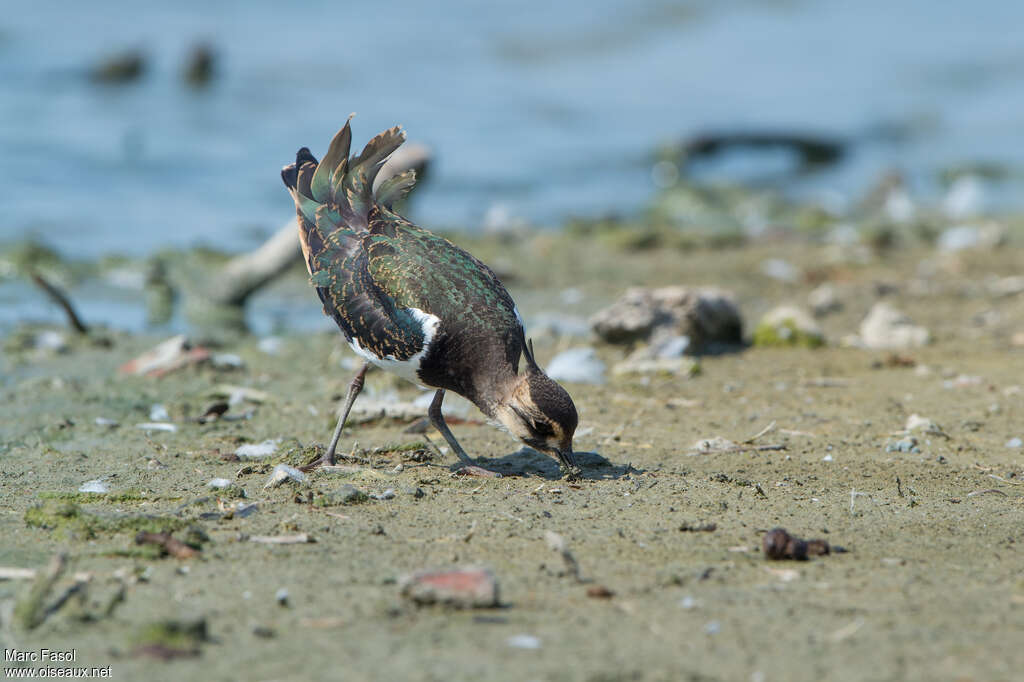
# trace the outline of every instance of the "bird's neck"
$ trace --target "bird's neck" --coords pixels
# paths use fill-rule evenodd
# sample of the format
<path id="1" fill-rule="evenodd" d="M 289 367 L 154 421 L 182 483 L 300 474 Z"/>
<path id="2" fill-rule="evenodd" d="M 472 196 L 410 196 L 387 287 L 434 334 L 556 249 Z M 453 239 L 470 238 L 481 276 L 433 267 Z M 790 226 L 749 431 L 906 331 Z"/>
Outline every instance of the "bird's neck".
<path id="1" fill-rule="evenodd" d="M 498 419 L 509 406 L 522 402 L 529 394 L 526 374 L 518 375 L 510 371 L 509 373 L 492 374 L 482 377 L 476 388 L 476 397 L 473 401 L 484 414 L 493 419 Z"/>

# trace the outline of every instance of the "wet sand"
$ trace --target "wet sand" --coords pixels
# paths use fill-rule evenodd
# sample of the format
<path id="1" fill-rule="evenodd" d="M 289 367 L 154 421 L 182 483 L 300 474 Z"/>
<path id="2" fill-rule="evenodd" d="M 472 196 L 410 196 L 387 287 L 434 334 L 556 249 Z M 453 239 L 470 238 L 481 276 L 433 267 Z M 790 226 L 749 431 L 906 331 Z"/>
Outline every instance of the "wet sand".
<path id="1" fill-rule="evenodd" d="M 507 476 L 496 480 L 454 477 L 452 456 L 415 462 L 422 435 L 403 433 L 407 423 L 388 420 L 355 425 L 341 440 L 370 460 L 344 471 L 264 490 L 273 463 L 298 464 L 329 437 L 335 408 L 350 379 L 336 335 L 284 336 L 279 355 L 264 354 L 251 337 L 217 350 L 241 356 L 244 369 L 186 368 L 159 379 L 120 376 L 116 367 L 162 339 L 111 333 L 111 349 L 80 343 L 58 355 L 7 354 L 1 409 L 0 566 L 42 568 L 59 549 L 69 552 L 68 570 L 48 598 L 51 603 L 79 571 L 93 574 L 83 604 L 73 600 L 30 631 L 12 621 L 16 601 L 25 599 L 31 581 L 0 581 L 0 632 L 6 648 L 76 648 L 76 665 L 111 665 L 114 679 L 234 679 L 857 680 L 1014 679 L 1024 667 L 1024 579 L 1021 574 L 1024 450 L 1006 444 L 1024 435 L 1024 348 L 1012 341 L 1024 328 L 1024 295 L 997 297 L 988 292 L 993 278 L 1019 274 L 1020 248 L 941 255 L 924 246 L 888 251 L 859 263 L 826 246 L 784 242 L 740 248 L 627 252 L 567 236 L 539 235 L 520 243 L 482 237 L 468 244 L 476 254 L 505 272 L 525 318 L 556 310 L 586 316 L 632 285 L 713 284 L 735 291 L 749 334 L 761 313 L 786 300 L 801 303 L 820 280 L 836 284 L 845 308 L 821 321 L 830 344 L 824 348 L 756 348 L 702 359 L 698 376 L 609 377 L 605 385 L 568 385 L 579 409 L 584 481 L 560 481 L 554 461 L 529 452 L 470 413 L 452 428 L 470 453 Z M 421 569 L 468 564 L 488 566 L 500 581 L 501 608 L 462 610 L 415 606 L 400 595 L 398 576 Z M 85 512 L 150 514 L 208 535 L 198 559 L 153 558 L 134 545 L 135 526 L 93 528 L 69 523 L 69 504 Z M 880 296 L 932 330 L 933 344 L 895 354 L 841 346 Z M 767 561 L 760 550 L 762 533 L 776 526 L 850 550 L 797 563 Z M 245 420 L 190 423 L 219 384 L 245 385 L 269 394 Z M 593 344 L 610 367 L 626 350 L 588 340 L 538 335 L 541 365 L 564 348 Z M 918 453 L 888 450 L 912 413 L 934 420 L 945 434 L 916 434 Z M 370 495 L 394 489 L 395 498 L 331 507 L 314 503 L 348 482 Z M 231 479 L 259 509 L 244 518 L 222 514 L 236 499 L 206 487 L 215 476 Z M 775 423 L 750 445 L 784 448 L 693 454 L 695 441 L 717 435 L 740 443 Z M 367 376 L 368 395 L 414 399 L 417 389 L 376 371 Z M 146 631 L 154 622 L 205 619 L 207 637 L 158 636 Z M 239 444 L 282 439 L 269 462 L 224 461 Z M 138 429 L 155 402 L 166 406 L 178 429 L 173 434 Z M 783 257 L 804 274 L 791 284 L 761 275 L 760 262 Z M 560 534 L 580 567 L 577 579 L 545 541 L 546 530 Z M 316 542 L 275 546 L 250 542 L 251 536 L 309 534 Z M 101 477 L 110 488 L 106 496 L 74 496 L 82 483 Z M 163 662 L 152 653 L 196 648 L 199 654 Z M 558 302 L 568 286 L 583 294 L 575 305 Z M 124 599 L 107 614 L 105 606 L 123 583 Z M 587 596 L 596 585 L 615 593 L 609 599 Z M 95 424 L 97 416 L 119 421 L 117 429 Z M 49 517 L 53 530 L 26 522 Z"/>

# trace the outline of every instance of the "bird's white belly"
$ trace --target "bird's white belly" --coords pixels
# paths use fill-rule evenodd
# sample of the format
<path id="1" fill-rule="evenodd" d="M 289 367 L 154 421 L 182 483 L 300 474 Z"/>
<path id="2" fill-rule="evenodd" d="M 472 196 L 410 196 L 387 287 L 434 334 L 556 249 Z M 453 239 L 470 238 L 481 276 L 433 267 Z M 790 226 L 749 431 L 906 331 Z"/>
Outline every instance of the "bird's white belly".
<path id="1" fill-rule="evenodd" d="M 356 354 L 378 367 L 418 385 L 423 385 L 423 381 L 418 377 L 418 371 L 436 334 L 440 321 L 438 317 L 416 308 L 407 309 L 421 323 L 424 340 L 421 350 L 406 360 L 400 360 L 390 355 L 383 357 L 379 357 L 368 349 L 362 347 L 356 337 L 349 341 L 349 345 Z"/>

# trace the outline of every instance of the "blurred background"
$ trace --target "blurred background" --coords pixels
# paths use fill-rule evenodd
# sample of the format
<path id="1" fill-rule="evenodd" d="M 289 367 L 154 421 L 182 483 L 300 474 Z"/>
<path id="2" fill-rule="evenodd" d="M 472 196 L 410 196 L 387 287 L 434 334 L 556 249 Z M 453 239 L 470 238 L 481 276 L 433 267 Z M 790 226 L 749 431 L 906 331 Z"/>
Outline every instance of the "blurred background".
<path id="1" fill-rule="evenodd" d="M 527 225 L 558 229 L 568 218 L 637 215 L 658 192 L 680 183 L 722 183 L 770 189 L 841 217 L 879 185 L 900 185 L 903 213 L 919 203 L 943 207 L 952 217 L 1018 209 L 1024 184 L 1024 4 L 1007 0 L 961 3 L 715 0 L 620 0 L 421 3 L 408 0 L 366 3 L 197 2 L 151 3 L 101 1 L 20 3 L 0 17 L 0 244 L 42 244 L 66 259 L 96 259 L 112 253 L 143 257 L 165 247 L 205 246 L 236 253 L 257 247 L 291 217 L 294 209 L 277 173 L 303 144 L 319 155 L 351 111 L 357 144 L 397 122 L 431 151 L 429 178 L 416 195 L 411 216 L 429 228 L 495 230 Z M 28 314 L 29 288 L 0 283 L 2 322 Z M 120 314 L 116 302 L 95 314 L 128 327 L 142 325 L 141 316 Z"/>

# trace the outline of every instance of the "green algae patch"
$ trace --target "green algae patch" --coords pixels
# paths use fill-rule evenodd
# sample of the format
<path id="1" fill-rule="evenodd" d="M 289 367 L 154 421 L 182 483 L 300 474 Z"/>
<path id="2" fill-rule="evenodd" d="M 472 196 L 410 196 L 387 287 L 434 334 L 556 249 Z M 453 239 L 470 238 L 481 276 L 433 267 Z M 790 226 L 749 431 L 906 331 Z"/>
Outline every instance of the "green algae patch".
<path id="1" fill-rule="evenodd" d="M 763 347 L 798 347 L 811 349 L 825 346 L 825 338 L 821 329 L 809 314 L 798 308 L 791 306 L 781 306 L 764 315 L 754 330 L 753 345 Z"/>
<path id="2" fill-rule="evenodd" d="M 136 533 L 141 531 L 156 532 L 172 532 L 188 525 L 188 520 L 174 517 L 143 514 L 119 513 L 103 513 L 86 510 L 76 503 L 60 500 L 47 500 L 40 504 L 27 509 L 23 518 L 28 526 L 51 530 L 58 536 L 69 538 L 91 539 L 103 534 Z"/>
<path id="3" fill-rule="evenodd" d="M 133 639 L 136 653 L 166 660 L 173 658 L 198 655 L 200 646 L 210 640 L 206 617 L 179 620 L 173 619 L 163 620 L 143 625 L 137 632 Z"/>
<path id="4" fill-rule="evenodd" d="M 181 499 L 179 498 L 166 498 L 152 495 L 143 491 L 133 490 L 128 490 L 116 493 L 73 492 L 67 491 L 41 491 L 36 496 L 42 500 L 56 500 L 80 504 L 87 504 L 106 503 L 113 504 L 126 502 L 149 501 L 164 499 Z"/>
<path id="5" fill-rule="evenodd" d="M 753 345 L 761 347 L 799 347 L 812 349 L 823 346 L 825 342 L 822 336 L 800 330 L 791 320 L 775 325 L 762 323 L 755 329 L 753 337 Z"/>

